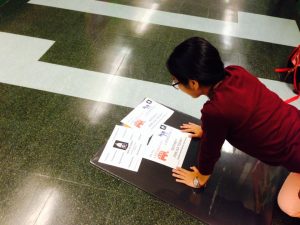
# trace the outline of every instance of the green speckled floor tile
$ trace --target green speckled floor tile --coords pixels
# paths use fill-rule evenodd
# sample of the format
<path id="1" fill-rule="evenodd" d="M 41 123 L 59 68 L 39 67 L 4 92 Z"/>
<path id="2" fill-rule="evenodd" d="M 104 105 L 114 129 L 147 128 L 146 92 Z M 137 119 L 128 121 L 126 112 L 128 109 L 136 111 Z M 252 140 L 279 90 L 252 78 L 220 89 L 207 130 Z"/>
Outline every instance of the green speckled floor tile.
<path id="1" fill-rule="evenodd" d="M 237 23 L 238 21 L 238 16 L 237 11 L 231 8 L 222 8 L 216 9 L 210 8 L 208 12 L 208 18 L 219 20 L 233 22 Z"/>
<path id="2" fill-rule="evenodd" d="M 6 156 L 4 159 L 4 164 L 9 168 L 28 171 L 41 174 L 45 174 L 53 176 L 58 176 L 65 165 L 67 150 L 77 144 L 81 143 L 79 139 L 74 139 L 74 136 L 68 133 L 61 131 L 52 135 L 52 131 L 34 123 L 35 122 L 27 123 L 16 123 L 8 128 L 9 132 L 8 133 L 7 143 L 4 143 L 6 151 Z"/>
<path id="3" fill-rule="evenodd" d="M 8 173 L 3 172 L 0 174 L 1 184 L 1 190 L 0 215 L 1 213 L 0 222 L 2 224 L 16 225 L 21 224 L 34 224 L 40 213 L 45 203 L 51 194 L 51 188 L 43 184 L 39 178 L 25 173 L 12 172 Z"/>
<path id="4" fill-rule="evenodd" d="M 269 10 L 272 4 L 274 4 L 273 2 L 269 1 L 254 2 L 248 1 L 244 1 L 243 4 L 240 4 L 239 9 L 240 11 L 244 11 L 253 13 L 266 15 L 270 14 Z"/>
<path id="5" fill-rule="evenodd" d="M 125 57 L 126 63 L 123 62 L 116 74 L 118 75 L 131 77 L 131 78 L 149 81 L 153 82 L 157 82 L 167 84 L 169 83 L 169 78 L 167 74 L 163 74 L 162 69 L 162 65 L 157 62 L 150 61 L 146 61 L 147 57 L 147 56 L 139 58 L 131 57 L 128 56 L 127 60 Z M 145 59 L 145 61 L 141 60 Z"/>
<path id="6" fill-rule="evenodd" d="M 52 58 L 60 57 L 59 59 L 70 56 L 71 54 L 76 55 L 89 47 L 90 43 L 94 41 L 99 35 L 104 26 L 110 19 L 106 17 L 61 9 L 45 7 L 36 5 L 27 4 L 15 15 L 4 16 L 0 24 L 0 30 L 30 36 L 52 40 L 58 42 L 52 51 L 55 51 L 58 46 L 61 50 L 60 55 L 63 51 L 67 51 L 66 55 L 61 56 L 58 54 L 52 56 Z M 46 23 L 48 29 L 44 29 Z M 78 57 L 83 55 L 79 55 Z"/>
<path id="7" fill-rule="evenodd" d="M 198 36 L 204 38 L 208 40 L 212 39 L 214 36 L 214 35 L 209 33 L 196 31 L 191 30 L 179 29 L 173 28 L 169 28 L 172 35 L 172 39 L 170 40 L 170 44 L 175 48 L 178 44 L 179 43 L 187 39 L 188 38 L 195 36 Z"/>
<path id="8" fill-rule="evenodd" d="M 133 36 L 135 33 L 135 29 L 136 27 L 139 23 L 135 21 L 125 20 L 117 18 L 111 17 L 101 17 L 97 15 L 94 15 L 94 17 L 90 19 L 91 29 L 94 29 L 100 40 L 107 39 L 107 36 L 114 38 L 113 39 L 118 38 L 113 36 L 117 36 L 116 34 L 123 36 Z M 95 45 L 95 47 L 98 47 L 101 42 L 97 44 L 99 45 Z"/>
<path id="9" fill-rule="evenodd" d="M 271 56 L 273 52 L 273 50 L 277 48 L 278 44 L 277 46 L 273 44 L 264 42 L 259 42 L 251 40 L 238 38 L 237 40 L 236 38 L 236 46 L 239 50 L 240 53 L 247 54 L 258 54 L 261 52 L 262 52 L 267 55 Z M 222 37 L 219 38 L 222 39 Z"/>
<path id="10" fill-rule="evenodd" d="M 115 209 L 110 213 L 110 216 L 108 220 L 108 224 L 113 224 L 117 225 L 120 224 L 141 225 L 139 224 L 148 225 L 171 225 L 175 224 L 186 225 L 206 225 L 203 223 L 175 208 L 154 198 L 148 194 L 132 186 L 122 182 L 119 193 L 120 195 L 116 205 L 112 207 Z"/>
<path id="11" fill-rule="evenodd" d="M 24 14 L 23 18 L 19 18 L 15 21 L 20 21 L 22 25 L 28 27 L 27 33 L 31 36 L 32 33 L 36 37 L 55 40 L 64 35 L 64 33 L 68 33 L 70 39 L 76 36 L 81 36 L 84 31 L 82 28 L 81 22 L 84 15 L 83 13 L 71 11 L 61 10 L 63 9 L 52 8 L 35 5 L 28 4 L 27 7 L 30 7 Z M 42 28 L 47 24 L 47 30 Z"/>
<path id="12" fill-rule="evenodd" d="M 78 37 L 74 40 L 68 40 L 61 39 L 57 40 L 50 50 L 45 53 L 41 60 L 47 62 L 56 64 L 70 66 L 95 71 L 129 77 L 138 79 L 165 83 L 169 82 L 168 77 L 161 72 L 164 68 L 168 53 L 166 45 L 161 42 L 155 41 L 151 41 L 140 38 L 127 36 L 122 36 L 118 34 L 106 32 L 105 34 L 99 34 L 99 36 L 93 40 L 83 37 Z"/>
<path id="13" fill-rule="evenodd" d="M 89 162 L 93 155 L 98 151 L 102 144 L 101 142 L 108 139 L 109 135 L 105 137 L 99 135 L 97 136 L 87 136 L 81 139 L 85 139 L 85 144 L 78 145 L 69 147 L 64 150 L 67 152 L 64 162 L 64 166 L 59 178 L 65 180 L 70 180 L 79 183 L 107 189 L 111 188 L 115 189 L 119 186 L 120 181 L 103 172 L 98 170 L 91 166 Z"/>
<path id="14" fill-rule="evenodd" d="M 272 61 L 272 57 L 267 57 L 263 55 L 258 54 L 248 55 L 240 54 L 239 57 L 239 65 L 249 70 L 253 74 L 256 76 L 275 80 L 279 80 L 279 76 L 273 71 L 276 67 L 274 63 Z"/>
<path id="15" fill-rule="evenodd" d="M 180 9 L 180 13 L 194 16 L 203 17 L 208 17 L 208 8 L 207 4 L 198 3 L 197 1 L 190 2 L 186 2 L 186 0 L 182 5 Z"/>
<path id="16" fill-rule="evenodd" d="M 0 189 L 1 202 L 0 200 L 0 223 L 9 225 L 30 224 L 54 224 L 58 225 L 69 224 L 87 224 L 91 225 L 95 224 L 105 224 L 111 208 L 115 203 L 118 193 L 80 185 L 43 176 L 38 176 L 33 174 L 21 172 L 6 171 L 5 173 L 0 174 L 1 183 L 6 185 Z"/>
<path id="17" fill-rule="evenodd" d="M 134 21 L 124 20 L 116 18 L 110 18 L 108 22 L 103 26 L 102 24 L 102 28 L 104 33 L 103 36 L 107 35 L 105 33 L 112 33 L 125 36 L 128 36 L 140 38 L 147 40 L 152 40 L 162 42 L 167 42 L 172 36 L 172 35 L 169 31 L 169 27 L 158 25 L 150 24 Z"/>
<path id="18" fill-rule="evenodd" d="M 54 44 L 44 55 L 40 60 L 46 62 L 67 66 L 78 68 L 82 68 L 83 67 L 81 63 L 82 59 L 85 58 L 89 58 L 93 55 L 90 53 L 94 51 L 90 42 L 85 40 L 81 40 L 71 41 L 66 42 L 65 40 L 57 40 Z"/>
<path id="19" fill-rule="evenodd" d="M 84 21 L 82 18 L 88 18 L 88 16 L 83 13 L 55 8 L 50 8 L 48 7 L 24 3 L 21 7 L 18 7 L 14 10 L 10 8 L 11 13 L 3 13 L 1 18 L 0 29 L 9 31 L 10 30 L 16 33 L 23 31 L 24 34 L 31 34 L 35 33 L 37 37 L 38 36 L 46 38 L 56 37 L 64 35 L 62 32 L 71 31 L 70 35 L 75 33 L 80 30 L 82 24 L 77 22 Z M 6 12 L 10 10 L 2 10 L 2 12 Z M 46 23 L 47 25 L 47 29 L 44 29 Z M 9 4 L 13 4 L 11 0 Z M 73 30 L 71 29 L 73 26 Z"/>
<path id="20" fill-rule="evenodd" d="M 98 171 L 89 164 L 90 159 L 107 140 L 114 126 L 128 113 L 130 109 L 97 102 L 80 99 L 49 93 L 12 86 L 7 86 L 2 89 L 3 97 L 7 99 L 5 107 L 1 107 L 3 115 L 7 115 L 6 119 L 1 118 L 0 123 L 5 132 L 1 136 L 2 143 L 1 156 L 3 158 L 3 165 L 8 168 L 21 170 L 58 177 L 76 182 L 88 184 L 93 184 L 97 186 L 118 186 L 118 181 L 105 174 Z M 23 95 L 19 96 L 17 94 L 22 92 L 24 90 Z M 36 102 L 30 101 L 35 99 L 38 100 Z M 46 101 L 49 104 L 43 106 Z M 15 112 L 15 115 L 8 112 Z"/>
<path id="21" fill-rule="evenodd" d="M 237 53 L 233 53 L 229 51 L 220 51 L 220 55 L 225 66 L 234 65 L 238 65 L 239 63 L 239 54 Z"/>
<path id="22" fill-rule="evenodd" d="M 208 36 L 208 40 L 220 51 L 229 51 L 233 53 L 236 53 L 241 51 L 240 48 L 240 43 L 245 39 L 241 39 L 229 36 L 215 35 L 206 35 Z"/>
<path id="23" fill-rule="evenodd" d="M 168 52 L 165 44 L 155 41 L 151 41 L 133 37 L 110 34 L 110 35 L 97 39 L 94 45 L 95 48 L 91 60 L 88 58 L 82 58 L 81 64 L 85 64 L 84 68 L 91 70 L 112 74 L 129 77 L 137 79 L 164 83 L 168 82 L 168 77 L 164 75 L 161 71 L 165 64 Z"/>
<path id="24" fill-rule="evenodd" d="M 237 23 L 238 21 L 238 13 L 237 6 L 233 4 L 230 2 L 226 3 L 228 2 L 221 1 L 221 3 L 217 2 L 219 3 L 211 4 L 209 7 L 208 12 L 208 16 L 209 18 L 219 20 L 232 22 Z"/>

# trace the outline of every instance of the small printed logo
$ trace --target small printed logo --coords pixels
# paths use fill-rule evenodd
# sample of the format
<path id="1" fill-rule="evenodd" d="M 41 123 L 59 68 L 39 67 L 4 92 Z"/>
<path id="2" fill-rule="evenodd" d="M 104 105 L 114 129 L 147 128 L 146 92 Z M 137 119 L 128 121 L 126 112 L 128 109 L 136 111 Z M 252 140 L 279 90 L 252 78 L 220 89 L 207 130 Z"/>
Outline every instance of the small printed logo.
<path id="1" fill-rule="evenodd" d="M 126 150 L 127 149 L 129 144 L 128 143 L 117 140 L 116 140 L 113 146 L 114 148 L 123 149 L 121 150 Z"/>
<path id="2" fill-rule="evenodd" d="M 166 151 L 160 151 L 158 154 L 158 158 L 163 161 L 166 161 L 166 159 L 168 156 L 168 152 Z"/>
<path id="3" fill-rule="evenodd" d="M 141 128 L 144 124 L 144 121 L 140 120 L 136 120 L 134 123 L 134 124 L 137 128 Z"/>
<path id="4" fill-rule="evenodd" d="M 161 128 L 159 129 L 166 130 L 166 125 L 163 125 L 163 124 L 159 127 Z"/>
<path id="5" fill-rule="evenodd" d="M 150 105 L 146 105 L 141 108 L 145 109 L 150 109 Z"/>
<path id="6" fill-rule="evenodd" d="M 146 103 L 148 103 L 141 108 L 145 109 L 149 109 L 148 110 L 152 107 L 150 106 L 152 103 L 152 101 L 148 99 L 147 101 L 146 99 Z"/>
<path id="7" fill-rule="evenodd" d="M 159 137 L 168 137 L 169 134 L 165 131 L 161 131 L 161 134 L 160 132 Z"/>

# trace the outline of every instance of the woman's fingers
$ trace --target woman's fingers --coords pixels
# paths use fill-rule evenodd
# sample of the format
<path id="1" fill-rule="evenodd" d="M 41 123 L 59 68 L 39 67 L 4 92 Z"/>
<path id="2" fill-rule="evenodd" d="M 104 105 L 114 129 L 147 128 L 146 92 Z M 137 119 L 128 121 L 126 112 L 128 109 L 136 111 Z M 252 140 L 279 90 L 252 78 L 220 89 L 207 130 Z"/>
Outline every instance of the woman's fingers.
<path id="1" fill-rule="evenodd" d="M 188 122 L 190 123 L 185 123 L 180 126 L 182 126 L 187 127 L 198 126 L 200 126 L 194 123 Z"/>
<path id="2" fill-rule="evenodd" d="M 188 122 L 190 123 L 184 123 L 180 126 L 187 126 L 191 127 L 192 126 L 200 126 L 194 123 Z"/>
<path id="3" fill-rule="evenodd" d="M 176 178 L 175 181 L 181 183 L 185 184 L 191 186 L 189 185 L 187 179 L 188 181 L 188 176 L 187 178 L 186 174 L 182 174 L 174 173 L 171 175 Z M 180 173 L 182 173 L 181 171 Z"/>
<path id="4" fill-rule="evenodd" d="M 188 132 L 195 132 L 199 129 L 197 127 L 187 126 L 180 126 L 181 131 Z"/>
<path id="5" fill-rule="evenodd" d="M 180 167 L 175 167 L 177 168 L 173 169 L 173 172 L 179 173 L 183 173 L 184 174 L 190 172 L 190 171 Z"/>
<path id="6" fill-rule="evenodd" d="M 181 129 L 181 131 L 186 132 L 196 132 L 191 128 L 183 128 L 185 129 Z"/>
<path id="7" fill-rule="evenodd" d="M 202 136 L 203 130 L 202 132 L 202 127 L 199 125 L 189 122 L 188 124 L 182 124 L 180 127 L 181 131 L 183 132 L 190 133 L 190 137 L 195 138 L 201 138 Z"/>
<path id="8" fill-rule="evenodd" d="M 180 170 L 176 168 L 177 169 L 173 169 L 172 172 L 176 174 L 182 175 L 186 174 L 186 172 L 182 170 Z"/>
<path id="9" fill-rule="evenodd" d="M 172 176 L 178 179 L 175 179 L 176 181 L 177 182 L 185 184 L 187 184 L 187 177 L 188 179 L 186 172 L 186 170 L 181 168 L 177 168 L 179 169 L 173 169 L 173 171 Z"/>
<path id="10" fill-rule="evenodd" d="M 173 173 L 172 176 L 180 179 L 183 180 L 185 179 L 185 176 L 180 174 Z"/>
<path id="11" fill-rule="evenodd" d="M 190 167 L 193 171 L 198 173 L 199 172 L 197 168 L 198 167 L 193 166 L 191 167 Z"/>
<path id="12" fill-rule="evenodd" d="M 184 180 L 179 179 L 175 179 L 176 182 L 186 184 L 187 186 L 187 182 Z"/>
<path id="13" fill-rule="evenodd" d="M 180 126 L 180 129 L 192 129 L 192 127 L 190 126 Z"/>

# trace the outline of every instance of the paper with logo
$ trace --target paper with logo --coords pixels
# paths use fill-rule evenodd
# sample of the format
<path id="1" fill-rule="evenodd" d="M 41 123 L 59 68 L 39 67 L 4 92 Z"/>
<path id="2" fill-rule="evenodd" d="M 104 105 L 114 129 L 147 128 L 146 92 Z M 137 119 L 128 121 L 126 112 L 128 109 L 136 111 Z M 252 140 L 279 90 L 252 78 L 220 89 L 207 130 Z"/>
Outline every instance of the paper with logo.
<path id="1" fill-rule="evenodd" d="M 139 128 L 143 130 L 145 132 L 150 134 L 151 136 L 151 133 L 154 129 L 159 127 L 161 123 L 162 125 L 169 118 L 170 118 L 174 111 L 148 98 L 146 98 L 146 99 L 131 111 L 122 121 L 120 122 L 126 126 L 133 128 Z"/>
<path id="2" fill-rule="evenodd" d="M 183 162 L 187 152 L 191 139 L 187 133 L 184 133 L 177 129 L 167 125 L 162 124 L 155 132 L 151 138 L 148 145 L 144 155 L 144 158 L 164 165 L 173 168 L 182 166 Z"/>
<path id="3" fill-rule="evenodd" d="M 142 134 L 138 129 L 134 129 L 122 126 L 116 125 L 102 153 L 98 161 L 102 163 L 107 164 L 137 172 L 139 168 L 142 159 L 149 137 Z"/>

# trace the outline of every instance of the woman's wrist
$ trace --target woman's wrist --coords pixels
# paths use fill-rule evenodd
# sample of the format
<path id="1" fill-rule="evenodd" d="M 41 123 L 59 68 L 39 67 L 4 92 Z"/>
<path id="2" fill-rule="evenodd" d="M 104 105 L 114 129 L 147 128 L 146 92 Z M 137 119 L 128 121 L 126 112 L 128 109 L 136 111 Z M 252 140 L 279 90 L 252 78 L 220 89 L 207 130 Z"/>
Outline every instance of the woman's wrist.
<path id="1" fill-rule="evenodd" d="M 194 176 L 193 185 L 194 183 L 194 188 L 200 188 L 201 186 L 197 175 L 195 178 Z"/>

